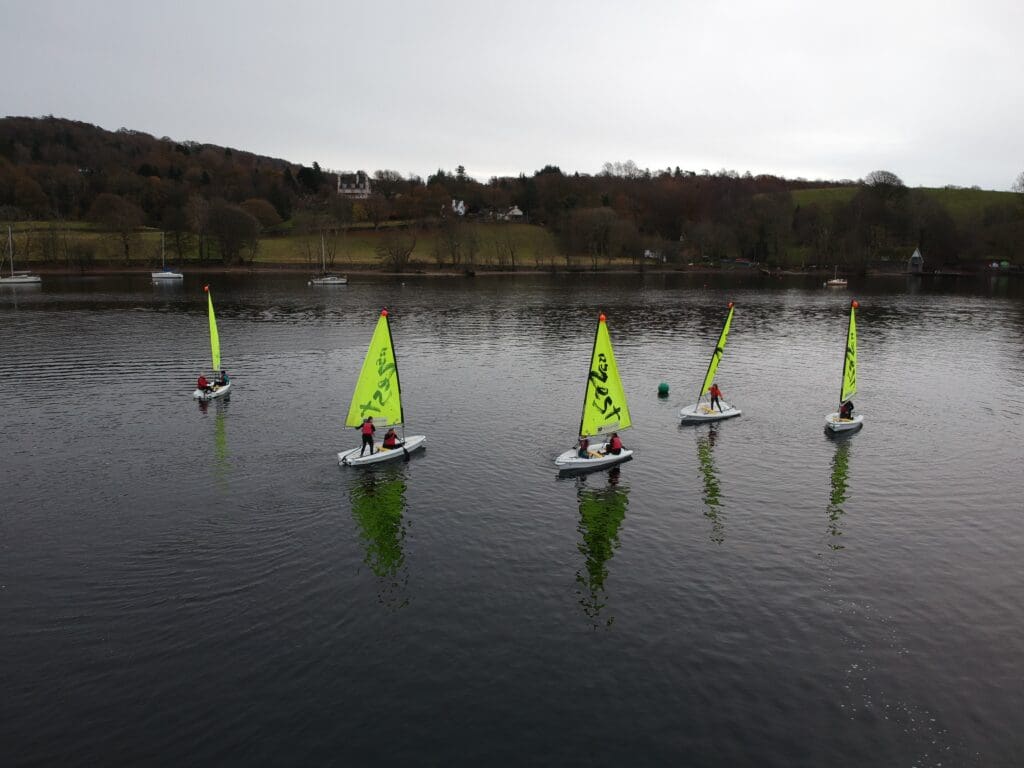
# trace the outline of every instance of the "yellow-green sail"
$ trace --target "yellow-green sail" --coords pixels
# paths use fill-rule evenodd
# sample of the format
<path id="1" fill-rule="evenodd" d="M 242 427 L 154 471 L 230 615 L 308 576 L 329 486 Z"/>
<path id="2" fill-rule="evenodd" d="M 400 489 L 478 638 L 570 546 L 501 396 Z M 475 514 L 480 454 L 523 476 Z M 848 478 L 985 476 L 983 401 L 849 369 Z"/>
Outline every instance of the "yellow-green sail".
<path id="1" fill-rule="evenodd" d="M 723 354 L 731 324 L 734 312 L 734 307 L 731 301 L 728 306 L 729 312 L 719 338 L 711 359 L 700 391 L 698 397 L 698 401 L 708 390 L 712 384 L 721 358 Z"/>
<path id="2" fill-rule="evenodd" d="M 213 371 L 221 371 L 221 359 L 219 339 L 212 297 L 208 286 L 203 286 L 208 298 L 208 312 Z"/>
<path id="3" fill-rule="evenodd" d="M 606 323 L 605 315 L 601 314 L 599 318 L 585 394 L 580 427 L 580 436 L 591 436 L 627 428 L 632 425 L 623 387 L 616 364 Z"/>
<path id="4" fill-rule="evenodd" d="M 386 309 L 381 312 L 362 367 L 345 423 L 351 427 L 358 427 L 368 417 L 372 417 L 375 424 L 402 424 L 403 419 L 398 372 Z"/>
<path id="5" fill-rule="evenodd" d="M 851 304 L 847 339 L 844 360 L 840 401 L 844 402 L 851 398 L 857 391 L 857 341 L 855 311 L 859 304 L 852 300 Z"/>

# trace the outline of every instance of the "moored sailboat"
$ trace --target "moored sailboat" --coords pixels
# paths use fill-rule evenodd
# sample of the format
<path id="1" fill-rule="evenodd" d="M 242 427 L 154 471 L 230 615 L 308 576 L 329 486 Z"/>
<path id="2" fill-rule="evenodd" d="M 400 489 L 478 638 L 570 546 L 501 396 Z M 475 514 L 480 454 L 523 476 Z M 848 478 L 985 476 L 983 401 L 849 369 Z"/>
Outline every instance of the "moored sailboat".
<path id="1" fill-rule="evenodd" d="M 206 386 L 197 386 L 193 393 L 193 398 L 205 401 L 225 396 L 230 392 L 231 383 L 226 373 L 221 367 L 221 358 L 219 336 L 211 293 L 207 284 L 203 290 L 207 294 L 208 304 L 208 316 L 212 365 L 215 376 L 213 383 Z M 205 376 L 200 378 L 205 381 Z"/>
<path id="2" fill-rule="evenodd" d="M 853 404 L 851 399 L 857 390 L 857 353 L 856 310 L 859 306 L 857 300 L 851 301 L 847 338 L 844 357 L 840 396 L 840 406 L 839 410 L 826 416 L 826 429 L 835 432 L 856 430 L 863 426 L 864 417 L 860 414 L 853 415 Z"/>
<path id="3" fill-rule="evenodd" d="M 600 435 L 614 434 L 631 426 L 630 415 L 622 382 L 618 371 L 606 322 L 606 316 L 602 313 L 599 317 L 585 391 L 579 431 L 580 441 L 587 441 L 586 447 L 579 446 L 564 452 L 554 460 L 560 472 L 586 472 L 614 465 L 631 459 L 633 453 L 632 449 L 619 448 L 617 453 L 612 453 L 611 440 L 589 445 L 589 438 Z"/>
<path id="4" fill-rule="evenodd" d="M 10 273 L 8 277 L 0 276 L 0 284 L 7 285 L 30 285 L 41 284 L 41 277 L 30 272 L 26 271 L 15 271 L 14 266 L 14 252 L 12 230 L 8 225 L 7 255 L 10 260 Z M 2 267 L 2 261 L 0 261 L 0 267 Z"/>
<path id="5" fill-rule="evenodd" d="M 324 236 L 321 232 L 321 246 L 322 268 L 320 275 L 310 280 L 308 285 L 324 285 L 328 286 L 335 285 L 347 285 L 347 277 L 327 272 L 326 267 L 326 262 Z"/>
<path id="6" fill-rule="evenodd" d="M 412 452 L 425 446 L 425 435 L 404 436 L 404 416 L 398 370 L 390 328 L 387 309 L 382 309 L 357 382 L 345 423 L 347 427 L 362 428 L 370 419 L 373 427 L 403 426 L 403 438 L 390 448 L 374 442 L 370 433 L 370 452 L 365 452 L 366 445 L 337 453 L 339 464 L 357 466 L 379 463 L 407 456 Z"/>
<path id="7" fill-rule="evenodd" d="M 165 253 L 165 237 L 163 232 L 161 232 L 161 256 L 162 266 L 161 270 L 152 272 L 151 277 L 154 281 L 173 280 L 183 280 L 183 274 L 168 268 L 166 264 Z"/>
<path id="8" fill-rule="evenodd" d="M 682 408 L 679 414 L 681 423 L 696 423 L 720 420 L 740 416 L 742 411 L 721 399 L 717 400 L 718 411 L 714 410 L 713 401 L 709 400 L 708 404 L 702 403 L 702 398 L 712 387 L 719 363 L 724 351 L 734 313 L 734 302 L 729 302 L 728 307 L 729 311 L 707 369 L 696 403 Z"/>
<path id="9" fill-rule="evenodd" d="M 843 278 L 838 278 L 838 268 L 837 265 L 834 269 L 834 274 L 833 278 L 828 280 L 824 283 L 825 287 L 847 287 L 848 283 L 847 279 Z"/>

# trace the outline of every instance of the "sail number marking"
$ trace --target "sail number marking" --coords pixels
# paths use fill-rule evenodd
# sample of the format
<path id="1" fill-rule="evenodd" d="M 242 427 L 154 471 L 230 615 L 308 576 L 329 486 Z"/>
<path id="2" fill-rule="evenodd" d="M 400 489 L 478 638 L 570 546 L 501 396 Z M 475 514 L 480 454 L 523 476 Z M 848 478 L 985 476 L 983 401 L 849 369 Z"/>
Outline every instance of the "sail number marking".
<path id="1" fill-rule="evenodd" d="M 377 373 L 380 378 L 377 383 L 377 387 L 367 402 L 359 406 L 362 419 L 370 415 L 381 413 L 385 404 L 393 397 L 392 381 L 395 377 L 397 369 L 393 362 L 388 362 L 388 347 L 386 345 L 381 347 L 377 360 Z"/>
<path id="2" fill-rule="evenodd" d="M 598 364 L 595 370 L 590 371 L 589 378 L 594 387 L 594 396 L 589 405 L 600 412 L 605 418 L 617 417 L 621 416 L 621 406 L 616 406 L 609 392 L 609 387 L 603 386 L 608 380 L 608 367 L 607 358 L 604 353 L 598 353 Z"/>

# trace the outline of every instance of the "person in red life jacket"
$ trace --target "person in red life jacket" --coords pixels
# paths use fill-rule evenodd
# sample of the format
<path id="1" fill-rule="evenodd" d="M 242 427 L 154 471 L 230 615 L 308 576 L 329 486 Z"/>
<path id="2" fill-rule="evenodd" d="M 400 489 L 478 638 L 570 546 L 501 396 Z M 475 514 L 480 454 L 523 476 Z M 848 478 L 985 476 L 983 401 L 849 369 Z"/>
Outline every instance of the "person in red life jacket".
<path id="1" fill-rule="evenodd" d="M 368 445 L 372 454 L 374 451 L 374 445 L 373 436 L 375 431 L 375 427 L 373 423 L 372 417 L 367 417 L 362 424 L 360 428 L 362 439 L 362 443 L 360 453 L 361 458 Z"/>
<path id="2" fill-rule="evenodd" d="M 585 436 L 581 436 L 577 444 L 577 454 L 578 458 L 585 459 L 589 458 L 589 441 Z"/>
<path id="3" fill-rule="evenodd" d="M 211 391 L 212 388 L 206 379 L 205 375 L 200 374 L 197 381 L 197 389 L 205 393 Z"/>
<path id="4" fill-rule="evenodd" d="M 839 413 L 841 419 L 851 420 L 853 416 L 854 405 L 852 401 L 846 401 L 841 405 Z"/>
<path id="5" fill-rule="evenodd" d="M 717 404 L 720 413 L 723 412 L 720 401 L 722 394 L 716 383 L 712 383 L 709 392 L 711 399 L 710 405 L 712 411 Z"/>
<path id="6" fill-rule="evenodd" d="M 383 439 L 383 448 L 388 449 L 393 449 L 403 444 L 398 439 L 396 432 L 393 428 L 389 428 Z"/>
<path id="7" fill-rule="evenodd" d="M 607 449 L 607 452 L 615 455 L 619 455 L 623 449 L 623 445 L 621 440 L 617 434 L 617 432 L 613 432 L 609 441 Z"/>

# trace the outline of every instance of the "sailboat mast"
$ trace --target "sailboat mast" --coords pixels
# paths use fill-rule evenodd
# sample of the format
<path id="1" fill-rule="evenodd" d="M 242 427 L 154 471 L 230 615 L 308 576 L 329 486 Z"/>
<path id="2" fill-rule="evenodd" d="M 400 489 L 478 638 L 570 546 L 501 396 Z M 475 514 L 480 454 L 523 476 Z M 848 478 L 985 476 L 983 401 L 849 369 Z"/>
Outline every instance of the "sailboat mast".
<path id="1" fill-rule="evenodd" d="M 590 368 L 588 363 L 588 371 L 585 383 L 583 403 L 582 403 L 580 424 L 578 432 L 579 436 L 584 437 L 589 437 L 589 435 L 584 435 L 583 430 L 583 425 L 586 413 L 587 400 L 591 384 L 590 375 Z M 593 362 L 594 351 L 597 347 L 601 324 L 606 322 L 606 316 L 602 311 L 599 315 L 599 321 L 595 330 L 594 341 L 589 359 Z"/>
<path id="2" fill-rule="evenodd" d="M 389 343 L 394 361 L 395 371 L 395 381 L 399 399 L 399 417 L 402 428 L 403 440 L 404 442 L 404 404 L 401 399 L 401 391 L 399 369 L 397 363 L 397 355 L 394 345 L 390 325 L 388 310 L 384 308 L 381 313 L 384 317 L 387 330 Z"/>
<path id="3" fill-rule="evenodd" d="M 165 234 L 162 230 L 161 235 L 161 249 L 162 269 L 166 271 L 165 250 Z"/>
<path id="4" fill-rule="evenodd" d="M 322 267 L 322 273 L 326 274 L 325 248 L 324 235 L 321 230 L 321 245 Z"/>
<path id="5" fill-rule="evenodd" d="M 722 334 L 729 325 L 732 315 L 734 306 L 734 302 L 729 302 L 728 307 L 729 311 L 712 355 L 703 381 L 701 390 L 698 395 L 697 404 L 699 405 L 702 397 L 705 392 L 705 387 L 709 388 L 713 381 L 708 381 L 708 376 L 717 359 L 724 353 L 724 346 L 722 343 Z"/>
<path id="6" fill-rule="evenodd" d="M 8 225 L 8 255 L 10 259 L 11 265 L 11 277 L 14 277 L 13 247 L 12 229 L 10 225 Z"/>
<path id="7" fill-rule="evenodd" d="M 854 321 L 854 314 L 855 310 L 859 305 L 856 300 L 851 300 L 850 311 L 848 322 L 848 327 L 844 347 L 843 362 L 841 370 L 840 391 L 840 396 L 839 400 L 840 408 L 842 405 L 845 385 L 846 373 L 849 357 L 849 347 L 850 329 Z"/>

